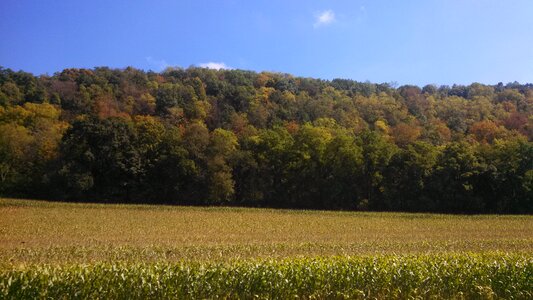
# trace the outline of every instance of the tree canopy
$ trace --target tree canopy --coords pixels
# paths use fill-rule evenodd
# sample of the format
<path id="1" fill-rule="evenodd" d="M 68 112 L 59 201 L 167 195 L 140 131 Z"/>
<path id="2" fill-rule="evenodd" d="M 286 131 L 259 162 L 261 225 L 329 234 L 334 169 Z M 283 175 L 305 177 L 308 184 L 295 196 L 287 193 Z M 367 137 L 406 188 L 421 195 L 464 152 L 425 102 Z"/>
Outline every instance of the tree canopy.
<path id="1" fill-rule="evenodd" d="M 458 213 L 533 213 L 533 85 L 515 83 L 491 85 L 480 84 L 445 86 L 394 86 L 342 79 L 326 80 L 296 77 L 286 74 L 237 70 L 215 70 L 192 67 L 187 69 L 171 68 L 159 73 L 131 68 L 117 69 L 100 67 L 92 69 L 67 69 L 52 75 L 33 76 L 29 73 L 0 68 L 0 195 L 86 201 L 138 202 L 201 205 L 234 205 L 325 209 L 453 212 Z"/>

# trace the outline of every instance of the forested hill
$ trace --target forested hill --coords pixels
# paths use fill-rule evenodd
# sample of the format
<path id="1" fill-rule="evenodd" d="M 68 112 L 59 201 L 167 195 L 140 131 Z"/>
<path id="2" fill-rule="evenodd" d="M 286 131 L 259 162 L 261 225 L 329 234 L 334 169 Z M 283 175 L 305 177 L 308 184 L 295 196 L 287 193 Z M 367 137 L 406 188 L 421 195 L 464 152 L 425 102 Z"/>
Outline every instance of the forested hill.
<path id="1" fill-rule="evenodd" d="M 394 86 L 339 79 L 329 81 L 291 76 L 286 74 L 232 70 L 213 70 L 201 68 L 169 69 L 160 73 L 146 72 L 132 68 L 118 69 L 102 67 L 93 69 L 67 69 L 52 76 L 37 76 L 0 67 L 0 193 L 5 196 L 76 200 L 165 203 L 204 205 L 233 205 L 327 209 L 507 213 L 533 213 L 533 85 L 510 84 L 484 85 L 475 83 L 468 86 Z"/>

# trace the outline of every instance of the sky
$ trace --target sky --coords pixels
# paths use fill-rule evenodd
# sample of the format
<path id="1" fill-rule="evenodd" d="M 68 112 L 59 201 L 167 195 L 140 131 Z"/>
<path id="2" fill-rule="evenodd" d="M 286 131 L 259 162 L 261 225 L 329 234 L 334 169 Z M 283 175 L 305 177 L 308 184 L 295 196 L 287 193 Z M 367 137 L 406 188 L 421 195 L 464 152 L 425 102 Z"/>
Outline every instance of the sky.
<path id="1" fill-rule="evenodd" d="M 67 68 L 92 68 L 98 66 L 121 68 L 131 66 L 146 70 L 161 71 L 168 67 L 184 67 L 195 66 L 281 72 L 300 76 L 327 79 L 342 78 L 379 83 L 414 84 L 422 86 L 426 84 L 447 85 L 477 82 L 491 84 L 512 82 L 533 83 L 533 0 L 407 0 L 403 1 L 367 0 L 324 1 L 316 0 L 277 0 L 261 1 L 239 0 L 188 1 L 152 0 L 97 0 L 85 1 L 63 0 L 0 0 L 0 67 L 40 74 L 52 74 Z"/>

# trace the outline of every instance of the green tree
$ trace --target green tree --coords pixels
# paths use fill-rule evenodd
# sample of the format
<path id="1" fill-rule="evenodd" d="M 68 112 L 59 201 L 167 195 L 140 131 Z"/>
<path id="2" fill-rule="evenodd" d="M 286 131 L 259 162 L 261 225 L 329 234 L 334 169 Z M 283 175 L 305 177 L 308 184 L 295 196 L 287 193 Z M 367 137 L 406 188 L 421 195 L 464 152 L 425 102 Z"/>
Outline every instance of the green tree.
<path id="1" fill-rule="evenodd" d="M 324 127 L 316 127 L 310 124 L 306 124 L 298 130 L 294 137 L 294 142 L 292 150 L 292 159 L 291 164 L 287 166 L 289 170 L 290 189 L 287 191 L 289 200 L 292 206 L 312 208 L 315 207 L 323 207 L 327 206 L 328 195 L 325 194 L 325 183 L 328 175 L 325 169 L 325 154 L 329 143 L 333 137 L 329 130 Z"/>
<path id="2" fill-rule="evenodd" d="M 59 173 L 66 184 L 68 194 L 65 196 L 73 198 L 92 195 L 106 199 L 119 199 L 130 202 L 137 177 L 141 170 L 141 162 L 138 150 L 135 146 L 135 133 L 133 126 L 118 118 L 113 118 L 101 120 L 94 118 L 90 118 L 75 121 L 65 134 L 61 144 L 62 166 Z"/>
<path id="3" fill-rule="evenodd" d="M 208 159 L 207 163 L 208 173 L 207 183 L 209 192 L 208 195 L 209 200 L 213 203 L 227 203 L 233 200 L 235 183 L 232 177 L 232 160 L 238 146 L 238 141 L 236 136 L 232 132 L 223 129 L 217 128 L 210 134 L 210 142 L 208 150 Z"/>
<path id="4" fill-rule="evenodd" d="M 427 187 L 431 180 L 440 151 L 441 149 L 425 142 L 416 142 L 403 149 L 401 149 L 393 155 L 385 172 L 384 180 L 385 190 L 384 196 L 386 200 L 386 206 L 388 210 L 405 211 L 434 211 L 437 205 L 433 196 L 429 194 Z"/>
<path id="5" fill-rule="evenodd" d="M 28 175 L 31 170 L 31 164 L 32 160 L 30 157 L 31 146 L 33 142 L 33 137 L 28 129 L 20 125 L 11 123 L 0 125 L 0 193 L 12 192 L 28 186 L 25 175 Z"/>
<path id="6" fill-rule="evenodd" d="M 143 158 L 147 160 L 146 167 L 146 174 L 144 182 L 145 189 L 147 192 L 147 197 L 153 199 L 153 201 L 162 202 L 184 204 L 202 204 L 204 199 L 199 198 L 198 189 L 205 188 L 199 184 L 200 171 L 199 167 L 190 156 L 184 145 L 183 139 L 178 129 L 173 126 L 165 130 L 156 144 L 148 143 L 157 146 L 147 152 L 150 153 Z"/>
<path id="7" fill-rule="evenodd" d="M 363 159 L 364 162 L 362 168 L 361 177 L 358 179 L 362 186 L 360 195 L 364 197 L 362 200 L 366 200 L 368 202 L 369 208 L 381 210 L 386 208 L 382 194 L 384 191 L 384 174 L 392 157 L 397 151 L 397 147 L 391 143 L 383 136 L 375 132 L 369 131 L 364 131 L 359 137 L 358 143 L 362 149 Z"/>
<path id="8" fill-rule="evenodd" d="M 435 170 L 431 179 L 430 195 L 438 201 L 438 209 L 445 212 L 466 213 L 479 212 L 483 211 L 485 205 L 479 193 L 479 189 L 482 188 L 479 184 L 480 175 L 483 173 L 486 167 L 483 161 L 476 152 L 473 146 L 464 142 L 455 142 L 447 145 L 438 157 L 438 161 L 435 166 Z"/>
<path id="9" fill-rule="evenodd" d="M 364 163 L 362 149 L 358 144 L 354 135 L 343 129 L 337 129 L 334 134 L 334 138 L 329 142 L 324 153 L 324 172 L 326 176 L 322 187 L 327 198 L 326 207 L 332 209 L 355 209 L 361 198 L 361 185 L 357 179 L 361 177 Z"/>
<path id="10" fill-rule="evenodd" d="M 257 178 L 255 185 L 257 192 L 253 194 L 258 198 L 254 202 L 278 207 L 289 206 L 288 191 L 290 187 L 288 181 L 290 170 L 290 166 L 292 163 L 292 155 L 291 150 L 294 144 L 294 139 L 285 127 L 276 127 L 271 129 L 260 130 L 259 134 L 254 136 L 249 137 L 244 145 L 245 149 L 250 151 L 253 156 L 253 160 L 257 164 L 255 173 Z"/>
<path id="11" fill-rule="evenodd" d="M 487 166 L 486 170 L 483 175 L 479 190 L 486 203 L 488 211 L 499 213 L 510 213 L 529 212 L 533 211 L 533 187 L 531 184 L 533 165 L 533 144 L 522 138 L 516 138 L 505 140 L 496 140 L 493 147 L 485 147 L 481 154 Z"/>

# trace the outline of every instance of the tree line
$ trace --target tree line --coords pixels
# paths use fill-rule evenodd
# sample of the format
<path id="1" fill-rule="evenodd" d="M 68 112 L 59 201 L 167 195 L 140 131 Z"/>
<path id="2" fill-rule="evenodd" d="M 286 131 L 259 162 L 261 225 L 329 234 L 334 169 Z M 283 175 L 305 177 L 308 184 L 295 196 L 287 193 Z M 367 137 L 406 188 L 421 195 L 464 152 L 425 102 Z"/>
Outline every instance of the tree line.
<path id="1" fill-rule="evenodd" d="M 418 86 L 368 83 L 342 79 L 326 80 L 296 77 L 286 74 L 237 70 L 213 70 L 202 68 L 169 68 L 162 72 L 100 67 L 92 69 L 67 69 L 52 75 L 35 76 L 26 72 L 0 68 L 0 195 L 85 201 L 164 203 L 195 205 L 230 205 L 318 209 L 447 212 L 460 213 L 533 213 L 533 85 L 514 83 L 491 85 Z"/>

